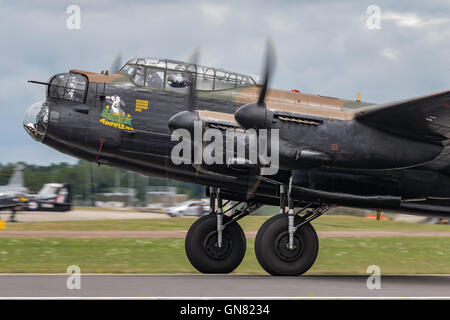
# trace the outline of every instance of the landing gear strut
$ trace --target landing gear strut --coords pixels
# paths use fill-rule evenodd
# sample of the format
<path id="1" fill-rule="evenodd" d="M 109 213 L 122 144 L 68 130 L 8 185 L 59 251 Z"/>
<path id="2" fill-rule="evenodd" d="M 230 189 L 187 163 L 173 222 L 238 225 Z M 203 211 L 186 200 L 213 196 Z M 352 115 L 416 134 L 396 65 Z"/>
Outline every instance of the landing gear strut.
<path id="1" fill-rule="evenodd" d="M 286 186 L 280 186 L 280 214 L 269 219 L 262 225 L 257 234 L 255 241 L 255 250 L 256 256 L 261 266 L 269 273 L 276 276 L 297 276 L 302 274 L 311 268 L 317 256 L 319 247 L 317 235 L 310 222 L 320 216 L 332 207 L 328 205 L 320 204 L 314 208 L 310 209 L 314 203 L 310 203 L 306 205 L 298 211 L 294 213 L 294 202 L 291 196 L 290 186 L 287 194 L 288 212 L 286 216 L 285 211 L 285 196 Z M 301 216 L 298 215 L 308 209 L 310 210 L 305 214 Z"/>
<path id="2" fill-rule="evenodd" d="M 16 213 L 16 209 L 14 206 L 11 210 L 11 214 L 9 219 L 8 222 L 17 222 L 16 217 L 15 219 Z"/>
<path id="3" fill-rule="evenodd" d="M 237 203 L 224 212 L 223 207 L 229 203 L 229 201 L 224 204 L 220 195 L 220 190 L 217 188 L 210 188 L 210 214 L 199 218 L 190 228 L 187 234 L 185 242 L 185 248 L 187 256 L 192 265 L 199 271 L 203 273 L 228 273 L 233 271 L 242 261 L 244 257 L 246 249 L 246 241 L 244 233 L 237 221 L 260 207 L 257 203 L 247 203 L 242 207 L 229 216 L 224 214 L 237 207 L 241 203 Z"/>

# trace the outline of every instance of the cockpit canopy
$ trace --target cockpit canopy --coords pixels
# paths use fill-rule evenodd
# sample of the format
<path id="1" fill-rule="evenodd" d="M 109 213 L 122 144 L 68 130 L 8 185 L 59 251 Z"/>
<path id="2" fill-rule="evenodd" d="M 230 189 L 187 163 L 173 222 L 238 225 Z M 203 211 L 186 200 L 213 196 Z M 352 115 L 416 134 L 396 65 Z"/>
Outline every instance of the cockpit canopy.
<path id="1" fill-rule="evenodd" d="M 196 78 L 196 84 L 197 90 L 209 91 L 233 89 L 239 87 L 246 87 L 255 85 L 255 81 L 251 76 L 228 71 L 221 69 L 192 64 L 184 62 L 165 59 L 143 58 L 139 58 L 128 61 L 119 72 L 128 75 L 130 79 L 136 86 L 173 91 L 185 90 L 190 84 L 191 77 L 187 76 L 187 72 L 191 72 Z"/>
<path id="2" fill-rule="evenodd" d="M 80 74 L 72 73 L 62 73 L 54 76 L 50 79 L 48 89 L 48 97 L 71 101 L 73 102 L 84 103 L 86 99 L 87 87 L 88 80 L 86 76 Z"/>

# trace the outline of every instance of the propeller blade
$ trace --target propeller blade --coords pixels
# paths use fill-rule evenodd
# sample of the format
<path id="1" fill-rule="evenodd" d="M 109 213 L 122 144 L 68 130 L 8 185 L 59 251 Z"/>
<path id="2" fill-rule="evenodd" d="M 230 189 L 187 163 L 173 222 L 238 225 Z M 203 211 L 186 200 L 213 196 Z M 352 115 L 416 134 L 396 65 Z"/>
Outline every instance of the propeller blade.
<path id="1" fill-rule="evenodd" d="M 258 102 L 258 105 L 266 107 L 264 105 L 264 101 L 268 86 L 271 79 L 276 62 L 276 54 L 275 47 L 273 41 L 269 38 L 267 38 L 266 47 L 265 57 L 264 62 L 264 69 L 263 78 L 264 80 L 262 88 L 260 94 Z"/>
<path id="2" fill-rule="evenodd" d="M 196 81 L 195 77 L 191 72 L 187 72 L 187 79 L 189 82 L 189 87 L 188 85 L 189 90 L 186 102 L 186 108 L 189 112 L 195 110 L 196 104 Z M 199 48 L 197 47 L 191 54 L 189 58 L 188 59 L 188 64 L 191 65 L 196 65 L 198 64 L 199 56 Z"/>
<path id="3" fill-rule="evenodd" d="M 188 93 L 185 100 L 185 110 L 174 115 L 170 118 L 168 123 L 169 129 L 173 132 L 175 129 L 182 128 L 190 130 L 193 130 L 194 126 L 194 122 L 199 120 L 197 112 L 195 112 L 196 106 L 196 80 L 191 72 L 186 72 L 184 78 L 189 82 L 188 89 Z M 187 62 L 189 71 L 191 65 L 197 65 L 199 58 L 199 48 L 197 47 L 190 55 Z"/>
<path id="4" fill-rule="evenodd" d="M 264 81 L 259 95 L 258 102 L 249 103 L 242 106 L 235 112 L 235 118 L 242 128 L 248 129 L 252 128 L 257 129 L 270 126 L 272 113 L 268 112 L 264 101 L 273 72 L 275 67 L 276 59 L 275 47 L 272 41 L 269 37 L 267 40 L 265 57 L 264 68 Z"/>
<path id="5" fill-rule="evenodd" d="M 122 53 L 118 53 L 114 59 L 109 70 L 109 73 L 112 74 L 118 73 L 122 65 Z"/>

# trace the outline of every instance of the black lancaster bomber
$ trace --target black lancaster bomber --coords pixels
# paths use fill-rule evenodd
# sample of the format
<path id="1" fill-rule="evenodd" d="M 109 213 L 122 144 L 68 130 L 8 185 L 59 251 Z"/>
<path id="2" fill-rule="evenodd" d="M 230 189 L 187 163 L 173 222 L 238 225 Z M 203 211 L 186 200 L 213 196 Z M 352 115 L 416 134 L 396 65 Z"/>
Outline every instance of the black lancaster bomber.
<path id="1" fill-rule="evenodd" d="M 450 91 L 445 91 L 414 98 L 377 105 L 361 101 L 360 96 L 355 100 L 346 100 L 329 97 L 267 88 L 273 73 L 275 57 L 273 46 L 268 43 L 262 84 L 258 84 L 252 76 L 197 64 L 197 53 L 193 54 L 189 62 L 143 58 L 130 60 L 121 69 L 98 73 L 76 70 L 55 75 L 47 83 L 46 100 L 32 105 L 25 114 L 24 128 L 34 139 L 66 154 L 95 163 L 118 167 L 148 175 L 180 180 L 207 186 L 207 192 L 211 200 L 211 214 L 200 218 L 189 229 L 186 239 L 186 254 L 195 268 L 204 273 L 229 273 L 243 261 L 247 240 L 237 221 L 264 205 L 279 205 L 280 213 L 268 219 L 258 231 L 255 241 L 255 252 L 260 265 L 271 275 L 301 275 L 312 266 L 318 253 L 318 238 L 310 222 L 331 208 L 340 205 L 363 208 L 384 209 L 400 212 L 450 216 Z"/>

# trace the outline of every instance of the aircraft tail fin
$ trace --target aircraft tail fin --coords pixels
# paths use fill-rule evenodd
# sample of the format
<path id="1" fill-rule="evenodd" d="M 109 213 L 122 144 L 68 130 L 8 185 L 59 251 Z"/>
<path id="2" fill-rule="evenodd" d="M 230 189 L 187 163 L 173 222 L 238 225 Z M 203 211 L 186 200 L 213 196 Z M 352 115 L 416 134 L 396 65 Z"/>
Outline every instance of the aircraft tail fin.
<path id="1" fill-rule="evenodd" d="M 64 184 L 63 186 L 58 192 L 57 196 L 55 200 L 56 203 L 67 204 L 71 204 L 72 200 L 72 188 L 70 184 Z"/>
<path id="2" fill-rule="evenodd" d="M 12 176 L 11 176 L 7 186 L 10 187 L 23 187 L 24 185 L 23 172 L 24 166 L 22 165 L 18 165 L 14 170 L 14 172 Z"/>

